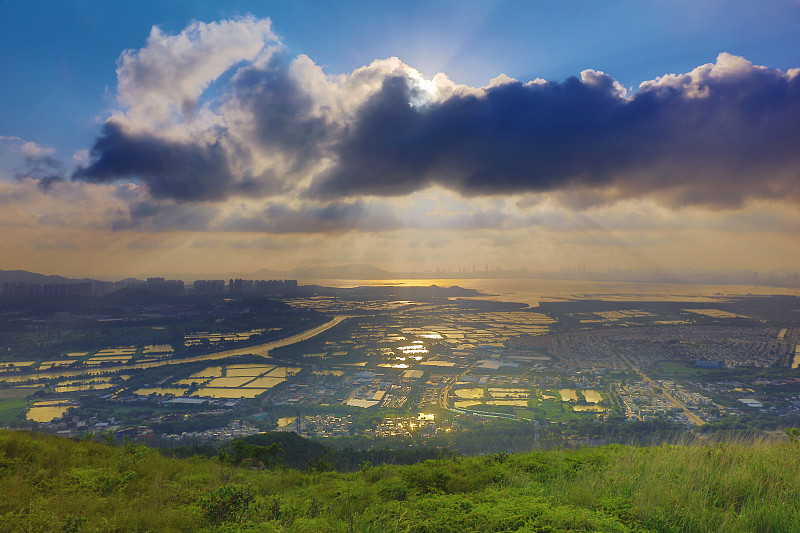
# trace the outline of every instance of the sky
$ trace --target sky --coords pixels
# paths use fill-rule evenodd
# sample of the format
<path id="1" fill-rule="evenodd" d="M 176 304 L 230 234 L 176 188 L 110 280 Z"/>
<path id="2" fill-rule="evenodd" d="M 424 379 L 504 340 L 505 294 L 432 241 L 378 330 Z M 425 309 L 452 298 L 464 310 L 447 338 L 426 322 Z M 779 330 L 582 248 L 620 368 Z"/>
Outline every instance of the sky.
<path id="1" fill-rule="evenodd" d="M 151 275 L 212 276 L 224 273 L 366 262 L 391 271 L 472 270 L 473 265 L 553 271 L 565 267 L 641 269 L 799 270 L 800 248 L 800 4 L 797 0 L 745 1 L 405 1 L 401 2 L 245 1 L 0 1 L 0 236 L 0 269 L 108 279 Z"/>

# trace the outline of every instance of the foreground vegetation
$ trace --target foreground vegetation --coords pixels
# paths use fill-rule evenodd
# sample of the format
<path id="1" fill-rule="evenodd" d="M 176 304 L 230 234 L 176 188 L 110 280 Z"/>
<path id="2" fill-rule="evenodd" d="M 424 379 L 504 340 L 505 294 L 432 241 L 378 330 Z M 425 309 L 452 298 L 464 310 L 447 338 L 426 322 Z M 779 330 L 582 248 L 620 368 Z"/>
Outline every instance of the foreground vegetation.
<path id="1" fill-rule="evenodd" d="M 0 431 L 0 531 L 222 531 L 226 532 L 321 531 L 416 531 L 420 532 L 561 531 L 800 531 L 800 448 L 794 440 L 632 447 L 617 445 L 594 448 L 474 457 L 453 456 L 408 466 L 368 465 L 353 473 L 328 472 L 324 461 L 311 462 L 304 471 L 274 467 L 265 470 L 257 457 L 170 459 L 147 447 L 129 444 L 120 447 L 21 432 Z M 239 446 L 257 456 L 265 450 Z"/>

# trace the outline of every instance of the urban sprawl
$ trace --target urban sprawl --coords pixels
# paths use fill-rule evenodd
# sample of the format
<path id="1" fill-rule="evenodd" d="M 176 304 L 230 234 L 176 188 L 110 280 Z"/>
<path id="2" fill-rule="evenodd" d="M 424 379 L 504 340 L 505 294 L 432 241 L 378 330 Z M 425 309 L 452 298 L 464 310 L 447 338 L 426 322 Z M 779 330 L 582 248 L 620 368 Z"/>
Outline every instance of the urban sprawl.
<path id="1" fill-rule="evenodd" d="M 536 307 L 487 300 L 458 287 L 341 289 L 299 287 L 296 281 L 196 280 L 188 297 L 181 282 L 151 278 L 144 283 L 96 287 L 87 282 L 82 289 L 19 283 L 3 285 L 3 296 L 15 304 L 2 308 L 0 383 L 3 398 L 23 399 L 24 415 L 9 425 L 25 423 L 69 437 L 102 431 L 114 438 L 154 439 L 166 445 L 220 441 L 275 429 L 318 438 L 428 438 L 503 419 L 528 423 L 538 429 L 556 428 L 578 440 L 577 424 L 660 421 L 692 430 L 724 420 L 764 417 L 791 419 L 800 415 L 800 356 L 797 311 L 796 297 L 708 298 L 685 302 L 660 302 L 581 300 L 543 303 Z M 92 302 L 41 311 L 41 302 L 48 296 L 79 296 Z"/>

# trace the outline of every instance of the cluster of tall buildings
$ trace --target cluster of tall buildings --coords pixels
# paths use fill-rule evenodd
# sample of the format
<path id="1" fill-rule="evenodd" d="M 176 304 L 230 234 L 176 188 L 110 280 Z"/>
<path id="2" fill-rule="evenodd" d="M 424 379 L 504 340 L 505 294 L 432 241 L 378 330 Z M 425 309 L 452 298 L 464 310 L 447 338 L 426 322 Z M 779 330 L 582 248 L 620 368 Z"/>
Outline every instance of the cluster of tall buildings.
<path id="1" fill-rule="evenodd" d="M 88 281 L 55 283 L 47 283 L 43 284 L 27 282 L 6 282 L 2 284 L 2 293 L 7 296 L 16 297 L 67 296 L 73 295 L 84 296 L 101 296 L 115 291 L 123 287 L 120 282 L 108 282 L 92 280 Z"/>
<path id="2" fill-rule="evenodd" d="M 154 293 L 167 295 L 170 296 L 184 296 L 184 282 L 181 280 L 166 280 L 162 277 L 148 277 L 146 284 L 146 290 Z"/>
<path id="3" fill-rule="evenodd" d="M 111 282 L 91 280 L 57 283 L 8 282 L 2 283 L 2 294 L 11 297 L 22 297 L 89 296 L 102 296 L 124 288 L 143 289 L 153 293 L 171 296 L 185 296 L 187 288 L 182 280 L 169 280 L 162 277 L 148 277 L 146 282 L 131 279 L 117 282 Z M 198 295 L 213 295 L 217 296 L 232 295 L 282 295 L 295 293 L 298 285 L 296 280 L 256 280 L 232 279 L 227 282 L 223 280 L 196 280 L 189 288 L 189 292 Z"/>
<path id="4" fill-rule="evenodd" d="M 225 280 L 196 280 L 193 284 L 194 293 L 198 295 L 222 295 L 227 293 Z"/>

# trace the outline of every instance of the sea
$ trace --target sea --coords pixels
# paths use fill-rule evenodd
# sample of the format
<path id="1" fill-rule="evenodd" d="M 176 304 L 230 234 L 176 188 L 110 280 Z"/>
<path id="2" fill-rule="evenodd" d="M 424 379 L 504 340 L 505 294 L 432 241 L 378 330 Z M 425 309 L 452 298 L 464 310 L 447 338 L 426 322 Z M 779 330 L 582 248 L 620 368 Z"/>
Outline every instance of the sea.
<path id="1" fill-rule="evenodd" d="M 565 301 L 585 299 L 594 299 L 610 301 L 649 301 L 718 302 L 741 296 L 800 295 L 800 289 L 754 285 L 657 283 L 647 282 L 621 282 L 519 278 L 468 278 L 460 279 L 416 278 L 412 279 L 312 279 L 298 280 L 301 285 L 318 285 L 330 287 L 345 288 L 364 286 L 425 286 L 436 285 L 440 287 L 456 286 L 479 291 L 481 299 L 521 303 L 536 307 L 542 302 Z"/>

